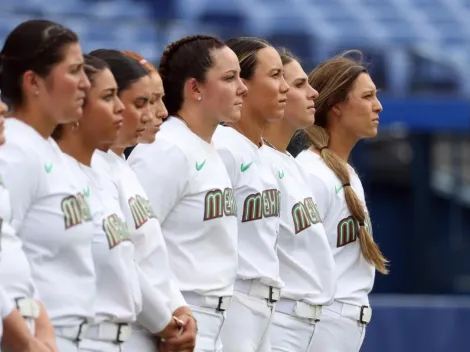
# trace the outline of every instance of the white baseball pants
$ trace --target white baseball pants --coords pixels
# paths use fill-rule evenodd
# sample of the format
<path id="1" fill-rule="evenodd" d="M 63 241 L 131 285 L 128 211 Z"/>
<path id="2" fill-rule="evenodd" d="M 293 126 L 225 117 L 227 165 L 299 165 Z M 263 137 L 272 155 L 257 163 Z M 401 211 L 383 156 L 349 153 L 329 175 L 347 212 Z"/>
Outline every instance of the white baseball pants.
<path id="1" fill-rule="evenodd" d="M 156 337 L 152 335 L 152 334 L 142 327 L 135 325 L 132 326 L 133 329 L 132 334 L 129 340 L 124 343 L 124 351 L 127 352 L 154 352 L 158 351 L 157 348 Z"/>
<path id="2" fill-rule="evenodd" d="M 329 306 L 324 306 L 320 320 L 317 324 L 309 352 L 359 352 L 365 336 L 366 326 L 351 316 L 347 316 L 339 310 Z"/>
<path id="3" fill-rule="evenodd" d="M 271 352 L 271 342 L 270 338 L 271 328 L 271 324 L 274 313 L 274 303 L 269 303 L 266 299 L 250 296 L 241 292 L 235 291 L 231 301 L 230 306 L 226 313 L 227 315 L 226 320 L 222 329 L 221 337 L 224 348 L 224 352 Z"/>
<path id="4" fill-rule="evenodd" d="M 271 331 L 271 340 L 272 352 L 304 352 L 311 351 L 309 349 L 311 345 L 316 326 L 316 323 L 311 319 L 304 319 L 280 312 L 276 312 L 274 316 Z"/>

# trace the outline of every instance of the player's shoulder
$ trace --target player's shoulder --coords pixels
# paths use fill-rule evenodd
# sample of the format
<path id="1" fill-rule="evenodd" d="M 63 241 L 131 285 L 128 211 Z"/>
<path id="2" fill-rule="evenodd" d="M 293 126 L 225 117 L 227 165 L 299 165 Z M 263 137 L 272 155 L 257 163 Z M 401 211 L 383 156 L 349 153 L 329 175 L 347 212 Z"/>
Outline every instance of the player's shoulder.
<path id="1" fill-rule="evenodd" d="M 219 125 L 216 130 L 213 136 L 212 141 L 215 147 L 219 152 L 224 151 L 225 153 L 229 153 L 236 162 L 240 162 L 247 161 L 244 159 L 248 159 L 252 160 L 259 151 L 258 147 L 243 135 L 234 129 L 227 126 Z"/>
<path id="2" fill-rule="evenodd" d="M 315 176 L 320 179 L 324 180 L 324 182 L 331 183 L 335 183 L 337 180 L 337 178 L 333 171 L 329 168 L 323 159 L 319 154 L 315 153 L 308 149 L 307 149 L 298 154 L 296 161 L 303 167 L 306 172 Z"/>

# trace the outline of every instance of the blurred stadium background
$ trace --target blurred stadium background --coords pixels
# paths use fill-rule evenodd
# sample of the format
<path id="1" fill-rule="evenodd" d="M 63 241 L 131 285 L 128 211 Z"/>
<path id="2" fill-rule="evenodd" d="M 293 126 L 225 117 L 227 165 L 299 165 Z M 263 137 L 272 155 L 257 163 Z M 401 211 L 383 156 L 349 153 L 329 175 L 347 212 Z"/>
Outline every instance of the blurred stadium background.
<path id="1" fill-rule="evenodd" d="M 470 0 L 134 0 L 0 0 L 0 43 L 17 24 L 29 18 L 45 18 L 61 22 L 78 32 L 85 52 L 102 47 L 137 51 L 156 64 L 166 44 L 187 34 L 201 33 L 216 34 L 225 39 L 234 36 L 246 35 L 263 37 L 276 45 L 286 46 L 302 58 L 305 70 L 310 71 L 317 63 L 345 49 L 361 49 L 366 53 L 373 78 L 382 91 L 380 95 L 384 108 L 381 118 L 380 136 L 376 140 L 360 143 L 353 154 L 353 163 L 362 177 L 374 226 L 375 236 L 392 263 L 392 274 L 388 277 L 378 277 L 372 300 L 374 314 L 362 352 L 470 351 L 470 106 L 467 98 L 470 92 Z"/>

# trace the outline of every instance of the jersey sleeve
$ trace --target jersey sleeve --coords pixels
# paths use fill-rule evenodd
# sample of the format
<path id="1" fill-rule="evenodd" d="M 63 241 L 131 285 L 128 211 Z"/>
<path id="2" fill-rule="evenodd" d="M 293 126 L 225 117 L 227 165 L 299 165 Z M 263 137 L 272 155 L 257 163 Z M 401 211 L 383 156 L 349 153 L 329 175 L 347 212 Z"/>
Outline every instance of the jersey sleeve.
<path id="1" fill-rule="evenodd" d="M 166 304 L 172 313 L 178 308 L 187 305 L 181 293 L 176 284 L 172 279 L 171 271 L 168 258 L 168 253 L 164 239 L 161 231 L 157 230 L 151 236 L 147 236 L 144 242 L 140 243 L 139 241 L 135 241 L 136 255 L 136 260 L 139 266 L 147 275 L 151 280 L 151 284 L 158 292 L 159 296 L 166 300 Z M 159 258 L 156 262 L 155 258 Z"/>
<path id="2" fill-rule="evenodd" d="M 39 174 L 41 166 L 36 158 L 17 145 L 8 142 L 0 148 L 0 173 L 4 183 L 9 192 L 11 205 L 12 217 L 11 225 L 17 231 L 22 223 L 25 216 L 29 208 L 34 200 L 40 189 L 40 180 L 42 175 Z"/>
<path id="3" fill-rule="evenodd" d="M 159 333 L 169 324 L 172 317 L 172 313 L 167 305 L 165 300 L 152 285 L 148 277 L 138 265 L 136 265 L 137 273 L 142 296 L 142 311 L 137 315 L 137 320 L 139 323 L 153 334 Z"/>
<path id="4" fill-rule="evenodd" d="M 164 141 L 157 141 L 158 145 L 152 145 L 152 153 L 148 154 L 140 152 L 136 148 L 129 158 L 129 164 L 136 174 L 141 184 L 148 196 L 152 207 L 160 223 L 163 223 L 170 212 L 182 197 L 188 182 L 190 171 L 186 157 L 180 149 Z"/>
<path id="5" fill-rule="evenodd" d="M 308 185 L 314 196 L 321 219 L 324 220 L 328 214 L 328 210 L 330 206 L 331 200 L 331 192 L 328 188 L 326 184 L 322 179 L 315 175 L 309 173 L 306 177 Z"/>
<path id="6" fill-rule="evenodd" d="M 232 185 L 236 185 L 237 183 L 237 175 L 240 174 L 236 172 L 237 170 L 235 158 L 233 154 L 227 147 L 223 146 L 217 146 L 216 144 L 216 149 L 223 162 L 229 176 Z"/>

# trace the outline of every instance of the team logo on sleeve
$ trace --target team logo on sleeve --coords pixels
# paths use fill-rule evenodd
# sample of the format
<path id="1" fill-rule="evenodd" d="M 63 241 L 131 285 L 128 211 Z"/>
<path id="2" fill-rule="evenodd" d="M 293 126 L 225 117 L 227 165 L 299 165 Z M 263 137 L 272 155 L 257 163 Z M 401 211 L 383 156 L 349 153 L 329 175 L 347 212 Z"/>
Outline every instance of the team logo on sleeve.
<path id="1" fill-rule="evenodd" d="M 356 241 L 359 231 L 359 223 L 351 216 L 343 219 L 338 223 L 337 230 L 337 248 L 342 247 L 348 244 Z M 370 235 L 372 235 L 372 229 L 371 222 L 370 218 L 368 214 L 366 214 L 366 219 L 365 224 L 368 230 Z"/>
<path id="2" fill-rule="evenodd" d="M 280 191 L 276 189 L 269 189 L 262 192 L 249 195 L 245 200 L 243 209 L 242 222 L 247 222 L 269 217 L 279 217 L 280 211 Z"/>
<path id="3" fill-rule="evenodd" d="M 203 220 L 205 221 L 214 219 L 219 218 L 223 216 L 237 216 L 237 206 L 233 190 L 230 188 L 225 188 L 223 191 L 219 189 L 215 189 L 207 192 L 205 197 L 204 216 Z"/>
<path id="4" fill-rule="evenodd" d="M 140 195 L 135 195 L 137 196 L 129 198 L 128 203 L 134 220 L 135 228 L 138 229 L 143 225 L 151 218 L 156 218 L 156 217 L 149 201 Z"/>
<path id="5" fill-rule="evenodd" d="M 292 214 L 295 230 L 295 234 L 297 234 L 313 225 L 322 222 L 316 205 L 311 197 L 307 197 L 309 198 L 305 198 L 303 202 L 301 201 L 295 204 L 292 209 Z"/>
<path id="6" fill-rule="evenodd" d="M 124 241 L 131 241 L 131 237 L 126 223 L 116 214 L 112 214 L 107 217 L 103 220 L 103 229 L 106 235 L 108 242 L 110 250 L 115 247 Z"/>
<path id="7" fill-rule="evenodd" d="M 68 229 L 72 227 L 80 224 L 87 221 L 91 221 L 91 215 L 88 203 L 84 194 L 78 193 L 79 194 L 69 196 L 63 199 L 61 203 L 61 209 L 63 213 L 64 217 L 65 229 Z"/>

